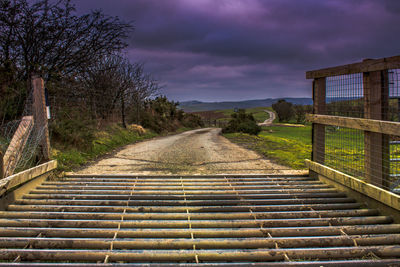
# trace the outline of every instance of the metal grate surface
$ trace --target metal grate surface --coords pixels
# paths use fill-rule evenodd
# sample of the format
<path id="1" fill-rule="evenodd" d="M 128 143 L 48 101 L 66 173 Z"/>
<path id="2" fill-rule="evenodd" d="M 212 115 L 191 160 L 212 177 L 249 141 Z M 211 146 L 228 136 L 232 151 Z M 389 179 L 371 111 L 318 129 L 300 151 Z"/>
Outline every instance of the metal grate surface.
<path id="1" fill-rule="evenodd" d="M 377 210 L 363 208 L 351 198 L 316 180 L 303 176 L 285 177 L 216 176 L 212 177 L 171 177 L 72 176 L 55 181 L 47 181 L 7 207 L 7 211 L 0 211 L 0 265 L 12 262 L 29 265 L 36 264 L 43 266 L 63 262 L 65 266 L 79 263 L 106 264 L 180 264 L 189 265 L 220 264 L 229 265 L 238 264 L 247 265 L 251 263 L 286 266 L 297 263 L 322 265 L 353 264 L 373 266 L 378 263 L 385 264 L 400 264 L 400 225 L 392 223 L 391 217 L 380 216 Z"/>

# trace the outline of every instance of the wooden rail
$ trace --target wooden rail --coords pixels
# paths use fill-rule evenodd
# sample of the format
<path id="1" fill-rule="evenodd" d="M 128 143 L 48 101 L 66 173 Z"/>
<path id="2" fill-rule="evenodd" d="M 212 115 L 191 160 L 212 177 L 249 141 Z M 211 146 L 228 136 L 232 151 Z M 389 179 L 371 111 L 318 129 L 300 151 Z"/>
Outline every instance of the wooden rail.
<path id="1" fill-rule="evenodd" d="M 361 180 L 333 169 L 312 161 L 306 160 L 306 164 L 309 169 L 313 171 L 337 182 L 365 195 L 378 201 L 396 210 L 400 211 L 400 195 L 395 194 L 382 189 L 378 187 L 365 182 Z"/>
<path id="2" fill-rule="evenodd" d="M 359 73 L 372 72 L 388 69 L 395 69 L 400 68 L 400 56 L 395 56 L 391 57 L 378 59 L 367 59 L 362 62 L 345 65 L 335 67 L 327 68 L 311 71 L 306 71 L 306 79 L 314 79 L 333 76 L 353 74 Z"/>
<path id="3" fill-rule="evenodd" d="M 318 124 L 335 126 L 356 129 L 360 130 L 386 134 L 391 135 L 400 135 L 400 122 L 396 122 L 376 120 L 359 118 L 344 117 L 340 116 L 336 116 L 313 114 L 307 114 L 306 117 L 307 121 Z"/>
<path id="4" fill-rule="evenodd" d="M 10 176 L 1 180 L 0 181 L 0 197 L 1 197 L 8 192 L 13 189 L 39 176 L 43 174 L 51 171 L 57 168 L 57 162 L 58 161 L 54 160 L 21 172 Z"/>

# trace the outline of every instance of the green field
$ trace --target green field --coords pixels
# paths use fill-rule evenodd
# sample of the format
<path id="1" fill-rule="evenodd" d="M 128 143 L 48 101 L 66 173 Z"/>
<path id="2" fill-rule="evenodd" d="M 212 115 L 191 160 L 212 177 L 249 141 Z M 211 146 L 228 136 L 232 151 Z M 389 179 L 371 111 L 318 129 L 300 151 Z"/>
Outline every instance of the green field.
<path id="1" fill-rule="evenodd" d="M 257 136 L 240 133 L 225 134 L 223 135 L 233 142 L 250 149 L 254 150 L 277 163 L 296 169 L 305 169 L 304 159 L 310 159 L 311 153 L 311 126 L 295 127 L 272 126 L 270 127 L 263 127 L 263 131 Z"/>
<path id="2" fill-rule="evenodd" d="M 269 118 L 269 114 L 264 110 L 269 109 L 266 107 L 258 107 L 254 108 L 251 108 L 245 109 L 246 113 L 248 113 L 252 114 L 257 122 L 263 122 L 267 119 Z M 233 109 L 229 109 L 227 110 L 221 110 L 222 113 L 227 116 L 228 119 L 230 119 L 231 114 L 235 113 Z"/>
<path id="3" fill-rule="evenodd" d="M 193 112 L 196 114 L 200 115 L 203 119 L 208 120 L 215 120 L 223 122 L 227 122 L 231 119 L 231 115 L 234 113 L 234 109 L 226 109 L 224 110 L 207 111 L 197 112 Z M 257 122 L 263 122 L 267 119 L 269 118 L 269 114 L 264 111 L 268 109 L 270 110 L 272 108 L 268 107 L 257 107 L 255 108 L 251 108 L 245 109 L 247 114 L 248 113 L 252 113 L 254 117 Z"/>
<path id="4" fill-rule="evenodd" d="M 240 133 L 226 134 L 223 135 L 233 142 L 255 151 L 279 164 L 295 169 L 305 169 L 304 159 L 310 159 L 312 149 L 311 136 L 312 132 L 310 124 L 303 127 L 287 127 L 279 126 L 263 127 L 263 131 L 257 136 Z M 361 179 L 365 176 L 364 135 L 362 131 L 353 129 L 343 128 L 327 127 L 325 139 L 325 165 Z M 390 158 L 400 158 L 400 145 L 390 145 Z M 400 173 L 400 165 L 396 162 L 390 162 L 390 173 L 395 174 Z"/>

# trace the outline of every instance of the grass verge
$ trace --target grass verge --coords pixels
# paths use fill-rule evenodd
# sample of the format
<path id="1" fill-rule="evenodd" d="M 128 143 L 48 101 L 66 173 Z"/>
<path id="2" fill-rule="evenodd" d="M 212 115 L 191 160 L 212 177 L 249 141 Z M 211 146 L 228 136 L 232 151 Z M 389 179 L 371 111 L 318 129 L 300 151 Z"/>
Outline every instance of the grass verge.
<path id="1" fill-rule="evenodd" d="M 80 147 L 72 146 L 66 147 L 60 144 L 55 143 L 52 152 L 54 159 L 57 159 L 58 163 L 58 171 L 71 171 L 87 163 L 91 160 L 93 160 L 119 147 L 157 136 L 155 132 L 147 131 L 143 134 L 140 134 L 136 131 L 129 130 L 114 124 L 107 127 L 103 130 L 95 133 L 95 137 L 90 144 L 85 147 Z"/>
<path id="2" fill-rule="evenodd" d="M 311 142 L 311 126 L 299 127 L 292 127 L 272 126 L 270 127 L 263 127 L 263 131 L 257 136 L 240 133 L 236 133 L 224 134 L 224 136 L 233 142 L 255 151 L 261 154 L 279 164 L 287 166 L 294 169 L 305 169 L 304 159 L 310 159 L 312 147 Z"/>

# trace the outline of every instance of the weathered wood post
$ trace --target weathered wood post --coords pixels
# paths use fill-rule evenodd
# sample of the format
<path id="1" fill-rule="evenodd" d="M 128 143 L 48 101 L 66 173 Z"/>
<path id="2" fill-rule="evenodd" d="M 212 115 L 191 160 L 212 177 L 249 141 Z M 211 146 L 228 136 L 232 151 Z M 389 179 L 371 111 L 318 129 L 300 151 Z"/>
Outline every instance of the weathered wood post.
<path id="1" fill-rule="evenodd" d="M 365 177 L 367 182 L 380 186 L 386 187 L 389 186 L 390 164 L 390 159 L 389 136 L 381 133 L 372 132 L 368 131 L 364 131 L 365 155 Z M 389 91 L 388 80 L 388 70 L 378 71 L 364 72 L 363 75 L 364 97 L 364 117 L 367 119 L 384 120 L 388 120 Z"/>
<path id="2" fill-rule="evenodd" d="M 35 125 L 35 130 L 37 134 L 41 135 L 41 139 L 39 143 L 40 147 L 40 150 L 44 160 L 50 160 L 50 144 L 48 128 L 47 112 L 46 108 L 45 97 L 44 83 L 43 79 L 36 75 L 32 76 L 33 100 L 33 113 Z"/>
<path id="3" fill-rule="evenodd" d="M 3 154 L 1 150 L 0 153 L 0 179 L 3 179 L 4 177 L 4 169 Z"/>
<path id="4" fill-rule="evenodd" d="M 313 123 L 312 126 L 312 144 L 313 142 L 312 151 L 312 160 L 319 163 L 323 164 L 325 160 L 325 125 Z M 326 77 L 320 78 L 315 78 L 313 82 L 313 114 L 321 114 L 325 115 L 326 109 Z"/>

